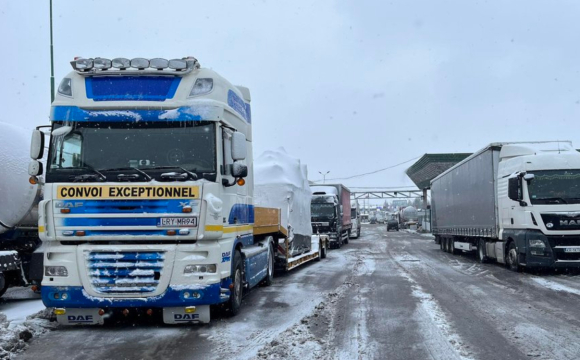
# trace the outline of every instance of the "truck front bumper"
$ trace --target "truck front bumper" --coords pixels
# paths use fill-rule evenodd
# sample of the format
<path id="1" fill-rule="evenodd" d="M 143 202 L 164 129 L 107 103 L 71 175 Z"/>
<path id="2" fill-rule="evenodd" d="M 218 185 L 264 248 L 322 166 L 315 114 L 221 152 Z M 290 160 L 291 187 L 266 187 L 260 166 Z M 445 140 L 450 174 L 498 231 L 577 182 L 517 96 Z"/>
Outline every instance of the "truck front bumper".
<path id="1" fill-rule="evenodd" d="M 223 282 L 209 285 L 187 286 L 182 286 L 170 285 L 166 291 L 160 295 L 151 297 L 144 296 L 126 297 L 121 298 L 117 297 L 97 297 L 89 295 L 81 286 L 43 286 L 41 290 L 42 301 L 46 307 L 63 308 L 148 308 L 183 307 L 189 306 L 210 305 L 222 303 L 228 300 L 230 295 L 229 286 L 224 280 Z"/>

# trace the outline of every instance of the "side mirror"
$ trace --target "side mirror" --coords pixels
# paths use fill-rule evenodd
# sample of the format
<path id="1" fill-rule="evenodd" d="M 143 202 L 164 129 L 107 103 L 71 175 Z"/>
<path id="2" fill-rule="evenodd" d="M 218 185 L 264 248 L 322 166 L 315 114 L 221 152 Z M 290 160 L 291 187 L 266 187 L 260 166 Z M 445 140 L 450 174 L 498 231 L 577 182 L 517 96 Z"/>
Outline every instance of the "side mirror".
<path id="1" fill-rule="evenodd" d="M 232 159 L 235 161 L 241 160 L 245 160 L 247 154 L 246 137 L 243 133 L 239 132 L 234 132 L 232 135 Z"/>
<path id="2" fill-rule="evenodd" d="M 524 180 L 528 181 L 528 182 L 532 181 L 535 177 L 535 175 L 533 174 L 527 174 L 523 176 Z"/>
<path id="3" fill-rule="evenodd" d="M 232 175 L 236 178 L 244 178 L 248 176 L 248 167 L 240 162 L 241 161 L 235 161 L 233 165 Z"/>
<path id="4" fill-rule="evenodd" d="M 36 129 L 34 129 L 32 134 L 30 150 L 30 157 L 35 160 L 42 158 L 44 153 L 44 139 L 45 141 L 44 135 L 40 130 Z"/>
<path id="5" fill-rule="evenodd" d="M 40 161 L 36 160 L 32 160 L 29 164 L 28 168 L 28 172 L 30 176 L 38 176 L 43 174 L 43 165 Z"/>
<path id="6" fill-rule="evenodd" d="M 514 201 L 521 201 L 521 185 L 520 178 L 518 177 L 508 178 L 508 198 Z"/>

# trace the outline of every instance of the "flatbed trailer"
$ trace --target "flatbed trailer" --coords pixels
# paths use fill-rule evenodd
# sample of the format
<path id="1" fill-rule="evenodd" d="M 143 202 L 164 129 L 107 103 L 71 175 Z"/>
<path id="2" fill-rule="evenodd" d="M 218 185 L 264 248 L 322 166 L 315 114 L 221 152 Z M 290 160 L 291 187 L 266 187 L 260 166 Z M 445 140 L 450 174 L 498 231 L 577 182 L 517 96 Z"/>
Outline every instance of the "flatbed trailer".
<path id="1" fill-rule="evenodd" d="M 254 233 L 255 236 L 268 236 L 270 235 L 274 237 L 274 241 L 277 245 L 275 253 L 275 264 L 277 270 L 289 271 L 312 260 L 318 260 L 326 258 L 327 250 L 329 246 L 329 239 L 328 235 L 312 235 L 310 251 L 291 256 L 291 242 L 288 235 L 289 233 L 285 227 L 281 225 L 281 210 L 276 208 L 254 207 L 255 214 Z"/>

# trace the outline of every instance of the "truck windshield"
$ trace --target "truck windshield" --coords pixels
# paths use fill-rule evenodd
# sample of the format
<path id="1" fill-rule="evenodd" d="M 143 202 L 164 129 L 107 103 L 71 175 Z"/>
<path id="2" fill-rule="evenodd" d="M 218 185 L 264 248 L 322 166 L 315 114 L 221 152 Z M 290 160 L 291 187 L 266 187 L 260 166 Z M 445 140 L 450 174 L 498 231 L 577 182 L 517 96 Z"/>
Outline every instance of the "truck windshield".
<path id="1" fill-rule="evenodd" d="M 314 218 L 333 218 L 335 214 L 335 208 L 334 204 L 327 204 L 321 203 L 323 204 L 317 203 L 319 204 L 312 204 L 311 207 L 311 216 Z"/>
<path id="2" fill-rule="evenodd" d="M 357 212 L 356 208 L 352 208 L 351 211 L 351 219 L 353 219 L 357 218 Z"/>
<path id="3" fill-rule="evenodd" d="M 534 178 L 528 182 L 528 190 L 530 198 L 532 204 L 565 204 L 580 203 L 580 170 L 552 170 L 548 171 L 533 171 Z"/>
<path id="4" fill-rule="evenodd" d="M 183 169 L 200 174 L 216 172 L 216 145 L 215 124 L 211 122 L 194 121 L 166 122 L 141 122 L 81 122 L 73 123 L 69 131 L 64 131 L 63 135 L 53 136 L 51 140 L 47 176 L 47 182 L 69 181 L 76 176 L 100 173 L 107 175 L 107 170 L 122 169 L 126 171 L 132 168 L 142 169 L 154 178 L 168 171 L 179 171 Z M 63 123 L 55 123 L 53 131 L 63 126 Z"/>

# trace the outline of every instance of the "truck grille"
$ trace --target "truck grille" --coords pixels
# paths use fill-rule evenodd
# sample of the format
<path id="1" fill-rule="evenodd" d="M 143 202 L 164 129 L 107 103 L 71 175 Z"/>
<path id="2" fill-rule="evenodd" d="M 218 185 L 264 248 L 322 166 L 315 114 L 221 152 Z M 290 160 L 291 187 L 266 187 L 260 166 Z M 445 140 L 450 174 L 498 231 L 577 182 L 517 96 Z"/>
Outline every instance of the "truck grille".
<path id="1" fill-rule="evenodd" d="M 564 249 L 565 247 L 580 246 L 580 236 L 548 236 L 549 243 L 553 250 L 554 254 L 555 260 L 564 261 L 576 261 L 580 260 L 580 253 L 567 253 Z"/>
<path id="2" fill-rule="evenodd" d="M 102 293 L 150 293 L 155 291 L 159 285 L 159 281 L 163 268 L 164 256 L 163 252 L 90 252 L 87 256 L 87 262 L 89 278 L 92 286 L 95 291 Z"/>

